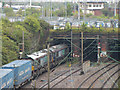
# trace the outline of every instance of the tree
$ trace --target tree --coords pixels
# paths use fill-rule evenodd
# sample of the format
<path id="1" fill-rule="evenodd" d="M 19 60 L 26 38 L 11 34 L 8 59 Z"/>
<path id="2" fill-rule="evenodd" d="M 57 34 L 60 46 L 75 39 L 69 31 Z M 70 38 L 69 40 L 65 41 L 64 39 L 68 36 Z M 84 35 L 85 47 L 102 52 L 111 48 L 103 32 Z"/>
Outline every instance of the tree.
<path id="1" fill-rule="evenodd" d="M 30 32 L 26 30 L 25 27 L 24 28 L 22 23 L 24 22 L 20 23 L 21 22 L 17 23 L 19 22 L 14 22 L 12 23 L 7 20 L 8 19 L 3 19 L 2 22 L 2 27 L 3 25 L 2 30 L 3 28 L 2 32 L 4 36 L 5 35 L 11 40 L 15 42 L 18 47 L 19 43 L 22 43 L 22 34 L 24 30 L 25 45 L 25 51 L 28 51 L 30 49 L 31 37 L 32 37 L 31 33 L 28 33 Z"/>
<path id="2" fill-rule="evenodd" d="M 46 22 L 43 20 L 39 20 L 36 18 L 32 16 L 28 16 L 24 21 L 25 22 L 19 22 L 21 21 L 15 22 L 11 22 L 6 18 L 2 18 L 0 22 L 0 29 L 2 29 L 3 42 L 2 49 L 3 64 L 9 63 L 10 62 L 16 59 L 18 59 L 19 53 L 18 49 L 19 43 L 22 43 L 22 36 L 24 30 L 24 40 L 25 50 L 24 54 L 28 54 L 33 52 L 36 51 L 37 51 L 43 48 L 43 43 L 44 45 L 46 40 L 47 40 L 49 33 L 49 29 L 50 25 Z"/>
<path id="3" fill-rule="evenodd" d="M 78 11 L 77 11 L 73 13 L 73 16 L 76 18 L 78 18 Z M 80 17 L 83 17 L 83 13 L 81 9 L 80 10 Z"/>
<path id="4" fill-rule="evenodd" d="M 3 35 L 2 38 L 2 42 L 3 40 L 2 45 L 2 60 L 3 64 L 9 63 L 10 62 L 18 58 L 18 46 L 16 46 L 16 43 L 12 40 L 7 37 L 8 36 Z"/>
<path id="5" fill-rule="evenodd" d="M 65 8 L 63 7 L 58 10 L 54 11 L 53 12 L 53 16 L 55 16 L 64 17 L 65 15 Z"/>
<path id="6" fill-rule="evenodd" d="M 93 15 L 94 14 L 90 13 L 85 16 L 88 17 L 89 17 Z"/>
<path id="7" fill-rule="evenodd" d="M 23 13 L 22 9 L 18 9 L 20 10 L 16 13 L 17 14 L 15 15 L 20 17 L 24 15 L 22 15 Z"/>
<path id="8" fill-rule="evenodd" d="M 66 28 L 68 31 L 70 28 L 70 22 L 67 22 L 66 25 L 65 29 Z"/>
<path id="9" fill-rule="evenodd" d="M 45 43 L 46 44 L 45 40 L 46 42 L 48 37 L 49 37 L 49 33 L 50 25 L 46 22 L 43 20 L 39 20 L 40 25 L 42 28 L 41 32 L 40 33 L 40 38 L 41 36 L 39 44 L 40 42 L 41 46 L 41 47 L 38 48 L 44 48 Z"/>
<path id="10" fill-rule="evenodd" d="M 32 16 L 27 16 L 29 17 L 25 18 L 24 22 L 25 24 L 25 28 L 30 31 L 30 32 L 35 33 L 41 30 L 41 27 L 38 20 L 36 20 L 38 19 Z"/>
<path id="11" fill-rule="evenodd" d="M 84 23 L 80 26 L 82 27 L 82 31 L 87 31 L 87 24 Z"/>
<path id="12" fill-rule="evenodd" d="M 72 16 L 72 8 L 69 2 L 67 5 L 67 14 L 68 16 Z"/>
<path id="13" fill-rule="evenodd" d="M 109 10 L 107 9 L 109 8 L 105 8 L 101 10 L 104 15 L 107 16 L 112 17 L 113 16 L 113 12 Z"/>
<path id="14" fill-rule="evenodd" d="M 27 10 L 26 8 L 26 15 L 29 16 L 33 16 L 37 18 L 41 15 L 41 14 L 39 9 L 32 8 L 28 8 Z"/>
<path id="15" fill-rule="evenodd" d="M 15 13 L 14 13 L 12 8 L 4 8 L 3 11 L 3 13 L 5 13 L 7 17 L 11 17 L 15 16 Z"/>
<path id="16" fill-rule="evenodd" d="M 6 2 L 2 2 L 2 7 L 4 7 L 5 3 Z"/>

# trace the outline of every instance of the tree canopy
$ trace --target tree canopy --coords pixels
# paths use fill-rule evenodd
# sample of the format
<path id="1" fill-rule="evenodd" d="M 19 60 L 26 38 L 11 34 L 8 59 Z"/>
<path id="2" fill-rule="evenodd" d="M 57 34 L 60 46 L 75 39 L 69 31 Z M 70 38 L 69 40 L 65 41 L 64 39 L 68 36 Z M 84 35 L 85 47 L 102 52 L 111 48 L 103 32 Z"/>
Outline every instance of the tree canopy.
<path id="1" fill-rule="evenodd" d="M 26 54 L 29 54 L 37 50 L 39 50 L 43 48 L 43 45 L 42 45 L 47 39 L 49 33 L 49 29 L 50 25 L 46 22 L 44 20 L 40 20 L 35 17 L 31 16 L 27 16 L 23 22 L 18 21 L 16 22 L 11 22 L 6 18 L 2 18 L 0 22 L 0 28 L 2 28 L 2 64 L 5 64 L 10 62 L 19 58 L 19 44 L 22 43 L 23 43 L 22 39 L 23 37 L 23 33 L 24 31 L 24 43 L 25 51 L 23 56 L 24 58 Z"/>
<path id="2" fill-rule="evenodd" d="M 13 12 L 13 8 L 4 8 L 3 11 L 3 13 L 5 13 L 7 17 L 11 17 L 15 16 L 15 13 Z"/>

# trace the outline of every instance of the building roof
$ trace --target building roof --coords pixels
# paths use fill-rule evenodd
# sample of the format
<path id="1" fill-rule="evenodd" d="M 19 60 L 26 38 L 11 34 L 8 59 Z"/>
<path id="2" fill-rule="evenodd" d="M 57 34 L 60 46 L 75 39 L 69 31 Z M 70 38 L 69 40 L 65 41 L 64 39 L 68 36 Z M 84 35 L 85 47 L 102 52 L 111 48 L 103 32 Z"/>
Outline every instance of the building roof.
<path id="1" fill-rule="evenodd" d="M 91 0 L 93 1 L 80 1 L 80 3 L 85 3 L 83 2 L 90 3 L 107 3 L 107 1 L 97 1 Z"/>
<path id="2" fill-rule="evenodd" d="M 88 1 L 88 2 L 106 2 L 107 1 L 108 2 L 109 1 L 109 2 L 114 0 L 31 0 L 32 2 L 50 2 L 51 1 L 51 2 L 79 2 L 80 1 L 81 2 L 81 1 L 83 2 L 83 1 Z M 11 0 L 11 2 L 30 2 L 30 0 Z M 10 2 L 10 0 L 4 0 L 4 2 Z M 0 0 L 1 1 L 1 0 Z M 3 1 L 3 0 L 2 1 Z"/>

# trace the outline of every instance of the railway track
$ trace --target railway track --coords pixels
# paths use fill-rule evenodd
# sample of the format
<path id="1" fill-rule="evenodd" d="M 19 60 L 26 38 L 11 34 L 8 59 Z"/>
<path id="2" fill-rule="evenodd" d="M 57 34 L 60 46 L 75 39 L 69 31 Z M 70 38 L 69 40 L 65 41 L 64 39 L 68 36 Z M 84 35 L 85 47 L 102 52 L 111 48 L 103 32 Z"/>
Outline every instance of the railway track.
<path id="1" fill-rule="evenodd" d="M 97 81 L 99 79 L 105 74 L 114 68 L 118 66 L 116 65 L 115 65 L 110 68 L 106 70 L 101 74 L 92 82 L 88 88 L 88 89 L 93 88 L 93 86 Z M 105 85 L 104 83 L 103 85 Z M 106 78 L 107 78 L 107 77 L 106 76 Z M 107 80 L 106 79 L 106 81 L 107 81 Z M 100 85 L 100 84 L 99 83 L 99 85 Z"/>
<path id="2" fill-rule="evenodd" d="M 120 69 L 119 69 L 109 76 L 109 78 L 103 84 L 101 88 L 103 89 L 104 87 L 111 78 L 111 77 L 113 77 L 115 74 L 118 74 L 118 72 L 120 71 Z M 115 81 L 114 84 L 116 84 Z M 117 85 L 118 86 L 118 85 Z M 118 87 L 117 88 L 118 88 Z"/>
<path id="3" fill-rule="evenodd" d="M 55 80 L 63 75 L 64 75 L 69 72 L 71 71 L 69 70 L 67 70 L 67 71 L 59 75 L 53 79 L 49 81 L 51 82 L 55 81 Z M 39 88 L 43 88 L 49 84 L 47 83 L 42 86 Z"/>
<path id="4" fill-rule="evenodd" d="M 70 78 L 71 75 L 73 74 L 73 75 L 79 71 L 81 70 L 81 68 L 77 69 L 77 70 L 73 68 L 74 69 L 70 69 L 72 70 L 70 74 L 70 70 L 68 70 L 62 73 L 58 74 L 59 75 L 54 78 L 51 78 L 50 83 L 50 88 L 56 88 L 57 85 L 61 84 L 61 82 L 62 82 L 68 78 Z M 115 64 L 114 67 L 112 63 L 114 62 L 109 62 L 111 63 L 105 66 L 103 65 L 100 69 L 93 73 L 89 76 L 80 84 L 79 88 L 82 88 L 80 87 L 84 85 L 82 84 L 85 84 L 90 78 L 95 77 L 93 76 L 97 74 L 105 68 L 107 68 L 107 70 L 101 74 L 100 72 L 101 75 L 96 78 L 96 81 L 95 79 L 93 83 L 92 81 L 91 87 L 89 84 L 89 88 L 90 88 L 95 85 L 93 85 L 97 80 L 98 79 L 104 75 L 106 71 L 110 71 L 110 70 L 118 65 L 119 64 Z M 47 88 L 48 82 L 42 84 L 41 82 L 41 87 L 39 83 L 38 84 L 38 88 L 42 89 L 43 88 Z M 110 76 L 112 76 L 116 75 L 114 74 L 112 75 Z M 117 79 L 116 82 L 118 81 Z M 117 74 L 117 71 L 116 72 Z"/>
<path id="5" fill-rule="evenodd" d="M 118 76 L 118 77 L 113 84 L 111 88 L 116 88 L 115 87 L 115 84 L 120 80 L 120 76 Z M 113 89 L 111 89 L 111 90 L 112 90 Z"/>
<path id="6" fill-rule="evenodd" d="M 72 73 L 59 80 L 58 79 L 64 75 L 70 71 L 68 71 L 58 76 L 50 81 L 51 87 L 49 88 L 53 88 L 63 81 L 69 77 L 73 74 L 81 70 L 81 68 L 77 70 L 72 72 Z M 110 66 L 111 64 L 111 63 L 107 65 L 102 68 L 91 75 L 91 77 L 95 75 L 97 73 L 105 68 Z M 41 87 L 39 88 L 43 88 L 47 86 L 49 84 L 47 83 L 45 84 Z M 115 65 L 109 69 L 108 70 L 108 71 L 117 66 Z M 102 73 L 101 77 L 103 75 Z M 112 61 L 112 63 L 113 63 L 113 62 Z M 105 73 L 105 72 L 104 71 L 104 73 Z M 89 78 L 90 78 L 90 77 L 89 76 Z M 87 80 L 86 79 L 86 81 L 87 81 Z M 52 82 L 53 82 L 53 83 L 52 84 Z"/>
<path id="7" fill-rule="evenodd" d="M 64 77 L 65 77 L 59 80 L 58 79 L 66 74 L 71 71 L 69 70 L 59 75 L 59 76 L 55 77 L 54 79 L 50 80 L 50 85 L 52 83 L 53 85 L 50 87 L 53 88 L 59 84 L 60 83 L 64 80 L 71 76 L 71 75 L 81 70 L 81 68 L 74 71 L 73 72 Z M 47 83 L 40 87 L 40 89 L 46 87 L 49 84 Z M 55 84 L 53 84 L 52 82 L 54 82 Z M 56 84 L 55 81 L 57 81 Z M 58 80 L 58 81 L 57 80 Z"/>
<path id="8" fill-rule="evenodd" d="M 107 71 L 109 71 L 118 65 L 118 64 L 116 64 L 112 66 L 112 64 L 113 62 L 103 67 L 94 73 L 89 76 L 79 86 L 78 88 L 82 88 L 82 86 L 84 86 L 87 83 L 88 86 L 88 89 L 93 88 L 94 84 L 99 78 L 102 77 Z M 108 68 L 109 66 L 112 66 L 113 66 L 106 70 L 106 71 L 99 75 L 100 72 L 106 68 Z M 94 78 L 94 79 L 92 79 L 94 76 L 97 76 L 97 77 Z M 93 82 L 90 83 L 90 79 L 92 79 L 91 81 L 93 81 Z M 98 76 L 96 74 L 98 74 Z M 87 88 L 87 87 L 84 87 Z M 95 80 L 94 80 L 95 79 Z M 94 81 L 93 80 L 94 80 Z M 88 84 L 89 84 L 89 85 Z"/>
<path id="9" fill-rule="evenodd" d="M 78 69 L 73 72 L 62 79 L 58 81 L 58 82 L 51 86 L 53 87 L 50 88 L 53 88 L 63 81 L 69 77 L 73 74 L 81 70 L 81 69 L 82 68 Z"/>

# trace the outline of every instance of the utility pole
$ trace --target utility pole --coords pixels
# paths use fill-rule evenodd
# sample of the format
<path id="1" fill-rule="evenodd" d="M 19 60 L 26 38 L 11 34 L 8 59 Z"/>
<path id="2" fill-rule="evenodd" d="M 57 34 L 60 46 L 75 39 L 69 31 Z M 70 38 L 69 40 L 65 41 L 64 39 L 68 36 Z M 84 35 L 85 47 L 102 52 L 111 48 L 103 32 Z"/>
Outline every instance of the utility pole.
<path id="1" fill-rule="evenodd" d="M 44 7 L 42 5 L 42 19 L 43 17 L 43 9 Z"/>
<path id="2" fill-rule="evenodd" d="M 51 20 L 52 18 L 52 2 L 50 0 L 51 12 Z"/>
<path id="3" fill-rule="evenodd" d="M 99 35 L 97 36 L 98 42 L 98 54 L 97 57 L 98 55 L 98 59 L 97 63 L 100 63 L 100 46 Z"/>
<path id="4" fill-rule="evenodd" d="M 115 0 L 114 5 L 115 3 L 114 12 L 114 16 L 116 16 L 116 4 L 117 2 Z"/>
<path id="5" fill-rule="evenodd" d="M 24 16 L 26 16 L 26 4 L 25 0 L 24 1 L 24 7 L 25 13 L 24 11 Z"/>
<path id="6" fill-rule="evenodd" d="M 78 4 L 78 20 L 80 20 L 80 12 L 79 1 Z"/>
<path id="7" fill-rule="evenodd" d="M 65 18 L 67 18 L 67 2 L 65 0 Z"/>
<path id="8" fill-rule="evenodd" d="M 50 69 L 49 56 L 50 55 L 49 50 L 50 42 L 47 42 L 47 47 L 48 51 L 47 55 L 48 53 L 48 89 L 50 89 L 50 78 L 49 80 L 50 76 Z"/>
<path id="9" fill-rule="evenodd" d="M 31 7 L 31 3 L 32 5 L 31 0 L 30 1 L 30 9 Z"/>
<path id="10" fill-rule="evenodd" d="M 21 60 L 24 50 L 24 32 L 23 30 L 22 39 L 22 43 L 19 43 L 19 50 L 20 58 Z"/>
<path id="11" fill-rule="evenodd" d="M 24 30 L 23 32 L 23 53 L 24 51 Z"/>
<path id="12" fill-rule="evenodd" d="M 72 60 L 73 53 L 72 46 L 72 28 L 71 30 L 71 62 Z"/>
<path id="13" fill-rule="evenodd" d="M 85 22 L 86 12 L 86 1 L 82 2 L 84 3 L 84 16 L 83 14 L 84 18 L 84 22 Z"/>
<path id="14" fill-rule="evenodd" d="M 75 0 L 73 1 L 74 9 L 74 13 L 76 13 L 76 4 Z"/>
<path id="15" fill-rule="evenodd" d="M 12 4 L 11 0 L 10 1 L 10 7 L 11 9 L 11 4 Z"/>
<path id="16" fill-rule="evenodd" d="M 42 19 L 44 15 L 43 13 L 45 12 L 43 11 L 44 5 L 42 1 L 41 0 L 42 6 Z"/>
<path id="17" fill-rule="evenodd" d="M 80 75 L 84 74 L 83 67 L 83 32 L 81 32 L 81 68 L 82 66 Z"/>

